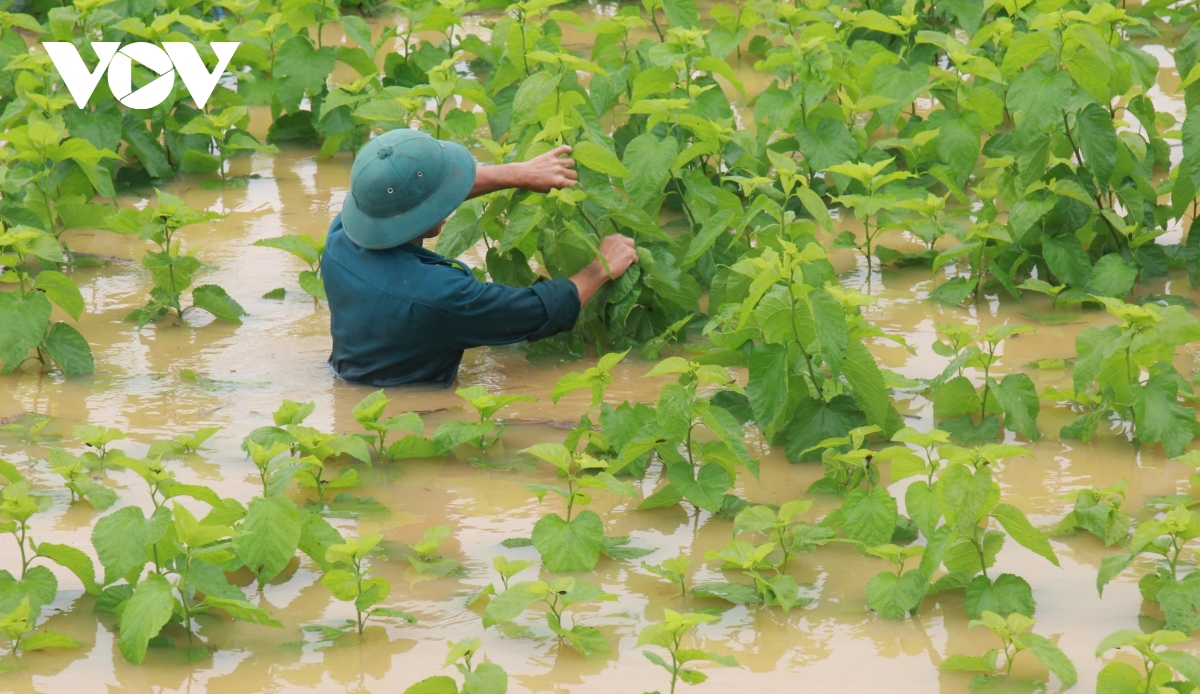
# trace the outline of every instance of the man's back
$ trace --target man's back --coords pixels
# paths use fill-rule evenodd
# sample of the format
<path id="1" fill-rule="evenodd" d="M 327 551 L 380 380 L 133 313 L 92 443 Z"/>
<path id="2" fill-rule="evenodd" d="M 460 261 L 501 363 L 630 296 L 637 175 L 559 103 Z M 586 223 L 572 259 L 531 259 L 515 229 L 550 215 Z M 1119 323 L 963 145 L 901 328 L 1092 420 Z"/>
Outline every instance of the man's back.
<path id="1" fill-rule="evenodd" d="M 343 380 L 380 386 L 423 383 L 451 386 L 466 348 L 539 339 L 572 327 L 579 313 L 579 297 L 575 285 L 568 279 L 550 280 L 525 289 L 479 282 L 467 268 L 410 242 L 382 250 L 367 250 L 355 244 L 344 233 L 340 214 L 331 225 L 322 262 L 322 274 L 330 306 L 333 346 L 330 363 Z"/>

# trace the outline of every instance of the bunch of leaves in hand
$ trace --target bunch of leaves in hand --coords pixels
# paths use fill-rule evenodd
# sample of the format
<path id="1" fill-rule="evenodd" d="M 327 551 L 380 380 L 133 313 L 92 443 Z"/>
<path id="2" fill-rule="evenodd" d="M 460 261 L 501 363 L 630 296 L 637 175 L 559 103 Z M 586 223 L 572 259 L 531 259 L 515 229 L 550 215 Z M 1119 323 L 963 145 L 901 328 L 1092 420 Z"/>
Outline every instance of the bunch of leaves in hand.
<path id="1" fill-rule="evenodd" d="M 992 649 L 981 656 L 951 655 L 938 667 L 944 672 L 980 672 L 971 683 L 971 690 L 985 690 L 998 684 L 1011 683 L 1012 670 L 1015 657 L 1024 651 L 1030 652 L 1035 658 L 1049 669 L 1051 674 L 1058 678 L 1063 688 L 1070 688 L 1077 682 L 1078 676 L 1074 664 L 1052 640 L 1028 630 L 1037 622 L 1033 618 L 1017 613 L 1009 614 L 1006 618 L 994 612 L 984 610 L 979 619 L 970 621 L 970 627 L 984 626 L 991 630 L 1002 642 L 1002 649 Z"/>
<path id="2" fill-rule="evenodd" d="M 1102 540 L 1106 547 L 1122 542 L 1128 537 L 1131 526 L 1131 518 L 1121 510 L 1128 487 L 1127 481 L 1123 479 L 1116 484 L 1102 489 L 1097 487 L 1077 490 L 1069 493 L 1062 498 L 1075 500 L 1075 507 L 1063 518 L 1055 532 L 1056 536 L 1070 534 L 1078 530 L 1086 530 Z"/>
<path id="3" fill-rule="evenodd" d="M 565 518 L 556 513 L 548 513 L 535 524 L 532 535 L 532 543 L 539 553 L 547 569 L 555 573 L 593 570 L 601 553 L 611 556 L 626 556 L 629 549 L 622 547 L 630 541 L 627 537 L 605 537 L 603 521 L 594 511 L 584 510 L 575 515 L 574 506 L 588 504 L 591 500 L 590 489 L 605 489 L 620 496 L 633 497 L 637 493 L 630 482 L 617 480 L 607 469 L 609 464 L 586 453 L 574 453 L 563 444 L 543 443 L 527 448 L 525 452 L 553 465 L 559 477 L 565 478 L 566 485 L 529 484 L 524 485 L 536 494 L 541 502 L 549 492 L 566 499 Z"/>
<path id="4" fill-rule="evenodd" d="M 118 233 L 137 235 L 140 239 L 154 243 L 158 250 L 146 252 L 141 263 L 150 273 L 153 284 L 150 302 L 144 307 L 129 314 L 128 319 L 138 323 L 141 327 L 156 319 L 173 313 L 175 322 L 181 321 L 185 312 L 194 308 L 204 309 L 219 320 L 240 323 L 245 311 L 222 287 L 210 284 L 195 287 L 191 293 L 192 305 L 185 309 L 182 305 L 183 294 L 191 287 L 194 276 L 204 267 L 202 262 L 193 255 L 180 253 L 180 243 L 176 238 L 176 233 L 185 226 L 217 220 L 222 217 L 214 212 L 192 210 L 180 197 L 158 190 L 158 206 L 147 206 L 141 209 L 124 208 L 112 217 L 111 228 Z"/>
<path id="5" fill-rule="evenodd" d="M 600 587 L 580 579 L 562 576 L 548 583 L 541 581 L 528 581 L 512 584 L 503 592 L 492 597 L 485 609 L 483 618 L 484 628 L 510 622 L 535 603 L 545 604 L 547 624 L 556 635 L 565 640 L 577 651 L 585 656 L 609 652 L 612 648 L 599 630 L 579 623 L 577 618 L 572 618 L 572 626 L 568 629 L 563 625 L 566 610 L 580 604 L 595 601 L 616 601 L 618 596 L 603 591 Z"/>
<path id="6" fill-rule="evenodd" d="M 0 373 L 9 374 L 31 359 L 36 359 L 43 370 L 56 366 L 67 376 L 91 373 L 94 368 L 93 356 L 86 340 L 75 328 L 65 322 L 52 320 L 52 305 L 56 306 L 77 322 L 84 309 L 83 297 L 75 283 L 66 275 L 53 269 L 64 257 L 56 239 L 47 232 L 24 226 L 6 228 L 0 222 L 0 285 L 15 285 L 15 289 L 0 291 L 0 324 L 4 325 L 4 339 L 0 340 Z"/>
<path id="7" fill-rule="evenodd" d="M 670 662 L 653 651 L 645 650 L 642 654 L 650 661 L 667 671 L 671 678 L 669 692 L 674 694 L 677 682 L 681 680 L 690 685 L 701 684 L 709 678 L 704 673 L 691 667 L 687 667 L 688 663 L 710 662 L 729 667 L 739 667 L 734 657 L 694 648 L 684 648 L 683 643 L 686 636 L 701 624 L 717 621 L 717 616 L 699 612 L 679 613 L 664 608 L 664 617 L 662 621 L 646 626 L 639 634 L 637 646 L 657 646 L 667 651 Z"/>
<path id="8" fill-rule="evenodd" d="M 1076 339 L 1077 360 L 1072 370 L 1073 390 L 1048 389 L 1044 398 L 1071 403 L 1084 411 L 1075 421 L 1063 427 L 1060 436 L 1088 441 L 1103 422 L 1113 417 L 1133 424 L 1134 440 L 1140 444 L 1161 443 L 1168 457 L 1181 455 L 1196 435 L 1197 419 L 1193 403 L 1196 395 L 1190 382 L 1179 373 L 1172 362 L 1180 347 L 1200 340 L 1200 322 L 1183 307 L 1148 303 L 1139 306 L 1104 297 L 1096 297 L 1121 324 L 1085 328 Z"/>
<path id="9" fill-rule="evenodd" d="M 309 235 L 297 234 L 290 234 L 256 241 L 251 245 L 274 248 L 288 252 L 308 264 L 309 268 L 299 273 L 299 284 L 301 289 L 316 299 L 327 300 L 320 269 L 325 243 L 325 238 L 317 239 Z M 267 293 L 267 298 L 281 298 L 286 290 L 279 288 Z"/>
<path id="10" fill-rule="evenodd" d="M 1099 672 L 1096 685 L 1097 691 L 1136 694 L 1143 692 L 1172 692 L 1179 693 L 1191 691 L 1200 686 L 1200 659 L 1190 653 L 1165 647 L 1188 641 L 1187 635 L 1178 631 L 1159 630 L 1149 634 L 1131 630 L 1120 630 L 1104 638 L 1095 650 L 1097 659 L 1109 651 L 1130 648 L 1142 658 L 1141 669 L 1124 662 L 1109 662 Z"/>
<path id="11" fill-rule="evenodd" d="M 326 641 L 331 641 L 345 634 L 356 633 L 361 639 L 368 620 L 375 618 L 396 618 L 415 624 L 416 618 L 404 612 L 391 608 L 377 606 L 388 598 L 391 586 L 388 579 L 370 576 L 365 559 L 383 538 L 378 534 L 369 534 L 326 548 L 325 561 L 328 567 L 320 582 L 330 589 L 336 599 L 353 603 L 356 615 L 355 620 L 347 620 L 342 627 L 307 627 L 306 629 L 318 631 Z"/>
<path id="12" fill-rule="evenodd" d="M 383 419 L 384 411 L 392 399 L 387 397 L 384 390 L 380 389 L 368 395 L 353 408 L 352 415 L 374 438 L 373 448 L 377 457 L 381 459 L 387 456 L 389 451 L 386 440 L 388 433 L 392 431 L 406 431 L 419 436 L 424 433 L 424 424 L 420 416 L 414 412 L 408 412 Z"/>
<path id="13" fill-rule="evenodd" d="M 1003 427 L 1035 441 L 1041 437 L 1036 421 L 1040 408 L 1038 393 L 1030 377 L 1023 373 L 1011 373 L 998 380 L 991 373 L 1001 346 L 1005 340 L 1030 332 L 1033 328 L 1005 325 L 989 328 L 976 338 L 966 326 L 938 325 L 944 339 L 933 342 L 934 352 L 950 360 L 942 373 L 931 381 L 929 395 L 933 403 L 935 419 L 941 420 L 938 426 L 961 442 L 970 445 L 997 441 L 1001 433 L 1001 423 L 999 415 L 1003 415 Z M 966 374 L 967 369 L 980 369 L 983 375 L 983 387 L 978 389 Z"/>
<path id="14" fill-rule="evenodd" d="M 481 663 L 473 665 L 472 660 L 478 653 L 482 642 L 476 637 L 468 637 L 455 642 L 447 642 L 449 649 L 443 667 L 454 665 L 464 679 L 461 690 L 453 677 L 442 675 L 429 677 L 407 688 L 403 694 L 503 694 L 507 693 L 508 676 L 501 666 L 491 663 Z"/>

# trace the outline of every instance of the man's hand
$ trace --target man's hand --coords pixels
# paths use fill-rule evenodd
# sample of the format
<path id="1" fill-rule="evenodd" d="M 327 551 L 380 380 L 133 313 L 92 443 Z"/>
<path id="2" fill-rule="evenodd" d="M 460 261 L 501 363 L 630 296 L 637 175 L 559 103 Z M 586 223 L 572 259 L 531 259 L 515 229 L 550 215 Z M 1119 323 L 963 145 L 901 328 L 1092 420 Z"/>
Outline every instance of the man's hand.
<path id="1" fill-rule="evenodd" d="M 570 188 L 577 184 L 578 174 L 574 169 L 575 161 L 568 157 L 572 150 L 569 145 L 562 145 L 550 151 L 520 164 L 522 181 L 519 187 L 538 193 L 546 193 L 553 189 Z"/>
<path id="2" fill-rule="evenodd" d="M 618 278 L 624 274 L 633 263 L 638 261 L 633 239 L 623 235 L 616 234 L 602 239 L 599 247 L 600 255 L 587 266 L 570 278 L 577 288 L 581 306 L 589 301 L 606 281 Z"/>
<path id="3" fill-rule="evenodd" d="M 638 260 L 633 239 L 620 234 L 616 234 L 602 238 L 599 248 L 600 254 L 605 259 L 603 264 L 599 259 L 592 261 L 603 269 L 605 263 L 608 267 L 607 274 L 610 279 L 616 279 L 623 275 L 630 266 Z"/>

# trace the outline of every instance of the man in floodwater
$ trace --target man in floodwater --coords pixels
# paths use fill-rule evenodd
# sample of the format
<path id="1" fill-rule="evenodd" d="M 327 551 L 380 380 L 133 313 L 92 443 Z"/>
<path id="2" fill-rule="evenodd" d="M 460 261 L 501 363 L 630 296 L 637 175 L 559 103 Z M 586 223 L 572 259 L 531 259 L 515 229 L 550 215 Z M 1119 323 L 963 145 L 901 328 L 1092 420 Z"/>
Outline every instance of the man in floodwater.
<path id="1" fill-rule="evenodd" d="M 349 193 L 328 234 L 321 267 L 330 310 L 333 343 L 330 365 L 343 380 L 380 386 L 420 383 L 452 384 L 466 348 L 540 339 L 573 328 L 581 307 L 610 279 L 619 278 L 636 259 L 633 240 L 621 235 L 607 236 L 598 246 L 604 262 L 599 257 L 573 277 L 542 281 L 524 289 L 479 282 L 465 265 L 422 248 L 422 240 L 438 235 L 445 221 L 464 200 L 509 187 L 541 192 L 577 185 L 577 176 L 566 145 L 523 163 L 477 167 L 470 153 L 459 144 L 435 139 L 419 131 L 403 129 L 381 134 L 362 148 L 352 166 Z"/>

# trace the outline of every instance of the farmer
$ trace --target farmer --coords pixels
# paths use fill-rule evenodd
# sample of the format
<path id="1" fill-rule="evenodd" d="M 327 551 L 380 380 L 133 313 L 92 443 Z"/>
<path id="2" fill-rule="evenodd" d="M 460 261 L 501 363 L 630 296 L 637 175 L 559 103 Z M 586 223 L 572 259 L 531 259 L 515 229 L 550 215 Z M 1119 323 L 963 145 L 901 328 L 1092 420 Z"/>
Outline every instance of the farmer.
<path id="1" fill-rule="evenodd" d="M 332 350 L 330 363 L 340 379 L 380 386 L 433 382 L 448 387 L 453 383 L 465 349 L 539 339 L 572 329 L 582 306 L 610 279 L 619 278 L 636 259 L 633 240 L 618 234 L 602 239 L 598 248 L 607 265 L 598 258 L 570 278 L 551 279 L 523 289 L 478 281 L 467 266 L 422 248 L 422 240 L 438 235 L 447 219 L 464 200 L 510 187 L 540 192 L 576 186 L 577 176 L 566 145 L 525 162 L 478 167 L 467 149 L 453 142 L 440 141 L 416 130 L 400 129 L 381 134 L 362 148 L 352 166 L 349 192 L 328 233 L 321 267 L 331 316 Z"/>

